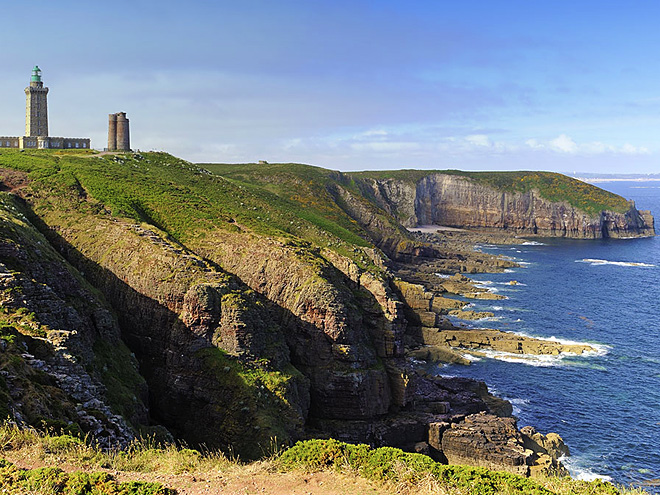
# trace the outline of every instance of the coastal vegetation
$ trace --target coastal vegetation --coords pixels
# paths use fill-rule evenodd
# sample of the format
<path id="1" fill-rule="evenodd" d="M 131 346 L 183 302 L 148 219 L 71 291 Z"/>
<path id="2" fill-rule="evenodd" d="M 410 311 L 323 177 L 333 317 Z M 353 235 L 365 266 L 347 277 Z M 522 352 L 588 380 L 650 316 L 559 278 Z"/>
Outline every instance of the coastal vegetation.
<path id="1" fill-rule="evenodd" d="M 5 423 L 0 429 L 0 491 L 11 494 L 142 495 L 175 495 L 179 492 L 196 488 L 219 492 L 227 485 L 242 486 L 249 492 L 268 493 L 276 489 L 277 477 L 284 473 L 311 493 L 326 493 L 307 483 L 311 473 L 324 472 L 344 493 L 355 489 L 355 479 L 365 480 L 370 493 L 415 493 L 421 495 L 440 493 L 455 495 L 642 495 L 643 490 L 618 487 L 599 481 L 586 482 L 563 478 L 530 479 L 508 473 L 470 467 L 442 465 L 423 455 L 407 453 L 393 448 L 372 449 L 365 445 L 353 445 L 333 440 L 312 440 L 301 442 L 286 450 L 273 454 L 258 462 L 246 463 L 214 451 L 200 451 L 170 444 L 161 444 L 151 440 L 139 440 L 122 450 L 104 450 L 96 447 L 90 439 L 73 435 L 60 435 L 34 430 L 27 430 Z"/>

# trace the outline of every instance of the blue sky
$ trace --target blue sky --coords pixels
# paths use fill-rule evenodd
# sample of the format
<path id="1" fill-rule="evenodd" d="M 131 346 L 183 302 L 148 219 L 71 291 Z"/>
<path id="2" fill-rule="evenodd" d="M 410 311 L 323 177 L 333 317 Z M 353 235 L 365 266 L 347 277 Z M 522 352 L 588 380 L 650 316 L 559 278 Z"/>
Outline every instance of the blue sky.
<path id="1" fill-rule="evenodd" d="M 24 127 L 24 93 L 33 65 L 38 64 L 49 89 L 50 135 L 92 138 L 94 148 L 106 145 L 107 114 L 126 110 L 131 121 L 132 146 L 145 150 L 165 150 L 192 161 L 243 162 L 260 160 L 309 163 L 339 170 L 400 168 L 519 169 L 596 172 L 660 172 L 660 2 L 645 0 L 453 0 L 383 1 L 345 0 L 130 1 L 98 2 L 33 0 L 2 5 L 0 104 L 0 135 L 22 135 Z"/>

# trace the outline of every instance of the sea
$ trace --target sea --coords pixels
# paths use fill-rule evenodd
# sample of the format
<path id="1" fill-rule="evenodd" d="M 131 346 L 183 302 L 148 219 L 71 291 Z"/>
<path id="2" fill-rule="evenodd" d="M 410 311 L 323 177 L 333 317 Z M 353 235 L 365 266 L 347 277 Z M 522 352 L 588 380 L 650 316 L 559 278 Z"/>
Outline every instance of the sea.
<path id="1" fill-rule="evenodd" d="M 502 300 L 473 302 L 469 309 L 494 312 L 494 317 L 465 324 L 469 326 L 501 329 L 529 336 L 566 342 L 590 343 L 596 351 L 587 355 L 533 356 L 490 352 L 487 357 L 473 357 L 470 366 L 450 365 L 434 368 L 435 374 L 469 377 L 485 381 L 493 393 L 512 402 L 519 426 L 532 425 L 541 433 L 556 432 L 568 443 L 572 455 L 562 460 L 574 478 L 589 480 L 599 478 L 627 486 L 642 486 L 651 493 L 660 494 L 660 486 L 652 486 L 660 480 L 660 237 L 649 238 L 592 240 L 537 239 L 517 245 L 478 245 L 477 250 L 509 257 L 522 265 L 499 274 L 480 274 L 472 277 L 482 286 L 507 298 Z M 649 209 L 656 215 L 656 227 L 660 233 L 660 182 L 601 182 L 598 186 L 634 200 L 638 209 Z"/>

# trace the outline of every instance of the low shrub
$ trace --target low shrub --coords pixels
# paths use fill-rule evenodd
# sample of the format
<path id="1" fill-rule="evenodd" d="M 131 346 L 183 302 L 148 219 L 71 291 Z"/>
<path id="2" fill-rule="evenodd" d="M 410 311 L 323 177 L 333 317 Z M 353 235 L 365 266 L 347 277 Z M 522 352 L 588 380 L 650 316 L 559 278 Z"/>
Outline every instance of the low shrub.
<path id="1" fill-rule="evenodd" d="M 5 460 L 0 460 L 0 488 L 3 494 L 23 494 L 27 493 L 42 494 L 91 495 L 175 495 L 176 491 L 164 487 L 159 483 L 130 481 L 119 483 L 109 473 L 89 473 L 81 472 L 67 473 L 56 467 L 46 467 L 27 470 L 18 468 Z"/>
<path id="2" fill-rule="evenodd" d="M 463 493 L 473 495 L 494 495 L 499 494 L 524 495 L 580 494 L 603 495 L 618 495 L 622 493 L 619 489 L 609 483 L 576 481 L 569 478 L 553 480 L 553 490 L 546 488 L 541 481 L 505 472 L 493 471 L 483 468 L 441 464 L 424 455 L 405 452 L 399 449 L 388 447 L 373 449 L 366 445 L 354 445 L 331 440 L 311 440 L 299 442 L 282 454 L 276 461 L 280 469 L 287 471 L 293 469 L 320 470 L 327 469 L 339 471 L 344 470 L 353 471 L 370 480 L 398 484 L 404 482 L 411 486 L 432 478 L 442 489 L 452 493 Z"/>

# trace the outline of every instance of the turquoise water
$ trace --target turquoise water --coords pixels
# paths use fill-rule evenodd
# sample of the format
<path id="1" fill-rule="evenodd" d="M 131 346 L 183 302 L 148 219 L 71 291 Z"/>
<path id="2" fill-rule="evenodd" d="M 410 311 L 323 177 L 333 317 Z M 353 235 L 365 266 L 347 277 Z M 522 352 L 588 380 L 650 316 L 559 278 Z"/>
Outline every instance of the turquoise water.
<path id="1" fill-rule="evenodd" d="M 474 361 L 471 366 L 448 366 L 437 370 L 441 374 L 467 376 L 486 381 L 492 391 L 512 401 L 520 426 L 533 425 L 541 432 L 558 432 L 569 445 L 572 455 L 566 463 L 572 475 L 587 479 L 599 477 L 626 485 L 660 477 L 660 283 L 660 237 L 642 239 L 589 241 L 543 240 L 541 244 L 526 244 L 515 246 L 480 246 L 482 251 L 513 257 L 524 265 L 507 273 L 473 276 L 488 288 L 509 298 L 496 301 L 477 301 L 474 310 L 494 312 L 495 318 L 477 322 L 476 326 L 519 332 L 532 336 L 595 344 L 599 352 L 581 357 L 523 357 L 497 354 Z M 635 200 L 639 209 L 651 209 L 657 216 L 656 227 L 660 228 L 660 182 L 599 184 L 599 186 Z M 520 283 L 514 286 L 506 284 L 512 279 Z"/>

